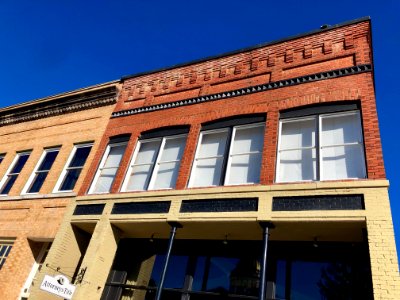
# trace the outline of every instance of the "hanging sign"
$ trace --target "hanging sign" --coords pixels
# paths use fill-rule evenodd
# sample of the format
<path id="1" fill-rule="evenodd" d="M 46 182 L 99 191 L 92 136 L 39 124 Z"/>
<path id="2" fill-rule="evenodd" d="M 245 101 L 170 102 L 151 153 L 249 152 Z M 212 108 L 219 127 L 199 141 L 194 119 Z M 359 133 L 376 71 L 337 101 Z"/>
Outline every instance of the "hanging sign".
<path id="1" fill-rule="evenodd" d="M 40 286 L 40 289 L 56 295 L 68 300 L 72 299 L 72 297 L 76 287 L 69 282 L 68 278 L 62 275 L 57 275 L 53 277 L 47 275 L 46 274 Z"/>

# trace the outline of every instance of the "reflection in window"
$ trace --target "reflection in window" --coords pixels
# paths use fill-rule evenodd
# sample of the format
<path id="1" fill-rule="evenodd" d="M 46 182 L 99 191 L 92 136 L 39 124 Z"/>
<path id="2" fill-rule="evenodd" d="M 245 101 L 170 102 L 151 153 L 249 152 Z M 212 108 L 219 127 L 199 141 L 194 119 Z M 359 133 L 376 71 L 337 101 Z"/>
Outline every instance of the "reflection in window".
<path id="1" fill-rule="evenodd" d="M 81 145 L 76 145 L 73 150 L 65 168 L 62 173 L 59 181 L 56 186 L 55 191 L 71 191 L 73 190 L 81 172 L 92 147 L 92 144 L 83 144 Z"/>
<path id="2" fill-rule="evenodd" d="M 145 140 L 139 140 L 137 148 L 137 152 L 133 158 L 131 167 L 123 187 L 124 191 L 142 190 L 161 189 L 174 188 L 176 183 L 180 164 L 184 149 L 186 140 L 186 135 L 178 135 Z"/>
<path id="3" fill-rule="evenodd" d="M 351 111 L 351 112 L 328 114 L 322 114 L 308 117 L 291 119 L 283 119 L 280 123 L 280 128 L 277 173 L 277 182 L 283 182 L 326 180 L 344 179 L 353 178 L 365 178 L 366 174 L 363 145 L 363 138 L 359 111 Z"/>
<path id="4" fill-rule="evenodd" d="M 0 241 L 0 271 L 5 262 L 7 257 L 9 254 L 13 245 L 13 241 L 1 240 Z"/>
<path id="5" fill-rule="evenodd" d="M 255 124 L 236 126 L 201 132 L 189 185 L 193 187 L 244 184 L 259 183 L 264 131 L 264 123 L 257 123 Z"/>
<path id="6" fill-rule="evenodd" d="M 0 194 L 4 195 L 8 194 L 25 164 L 30 156 L 30 152 L 26 152 L 24 153 L 18 153 L 6 175 L 3 177 L 1 190 Z"/>
<path id="7" fill-rule="evenodd" d="M 123 142 L 124 143 L 109 144 L 103 157 L 95 177 L 94 181 L 90 190 L 90 193 L 106 193 L 110 191 L 113 182 L 119 167 L 121 161 L 124 154 L 127 143 Z"/>
<path id="8" fill-rule="evenodd" d="M 59 148 L 55 148 L 53 149 L 49 149 L 45 150 L 38 164 L 35 168 L 33 175 L 29 180 L 24 190 L 25 193 L 38 193 L 40 190 L 53 164 L 59 152 Z"/>

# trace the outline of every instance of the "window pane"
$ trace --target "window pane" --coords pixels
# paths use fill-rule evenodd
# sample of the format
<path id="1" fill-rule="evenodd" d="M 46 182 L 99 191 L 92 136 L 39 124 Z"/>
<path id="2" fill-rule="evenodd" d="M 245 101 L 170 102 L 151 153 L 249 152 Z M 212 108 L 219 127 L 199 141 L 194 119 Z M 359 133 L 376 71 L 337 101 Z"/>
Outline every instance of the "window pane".
<path id="1" fill-rule="evenodd" d="M 261 153 L 253 153 L 255 154 L 250 154 L 234 156 L 232 157 L 228 181 L 227 184 L 255 183 L 259 183 L 261 160 Z"/>
<path id="2" fill-rule="evenodd" d="M 188 260 L 188 256 L 180 255 L 171 255 L 169 262 L 169 267 L 167 271 L 164 284 L 164 288 L 174 288 L 179 289 L 183 288 L 185 274 L 187 267 Z M 152 271 L 151 278 L 149 282 L 149 286 L 158 287 L 165 261 L 165 255 L 159 253 L 156 257 Z"/>
<path id="3" fill-rule="evenodd" d="M 231 277 L 235 277 L 235 270 L 238 276 L 240 273 L 239 268 L 238 270 L 240 260 L 238 258 L 216 257 L 212 257 L 210 261 L 210 268 L 207 280 L 207 291 L 229 292 L 231 288 L 231 283 L 233 286 L 236 282 L 231 282 Z"/>
<path id="4" fill-rule="evenodd" d="M 29 154 L 20 154 L 16 163 L 10 173 L 20 173 L 20 172 L 25 164 L 29 157 Z"/>
<path id="5" fill-rule="evenodd" d="M 9 175 L 6 182 L 5 183 L 3 188 L 1 192 L 1 194 L 8 194 L 14 183 L 18 175 Z"/>
<path id="6" fill-rule="evenodd" d="M 194 181 L 192 186 L 196 187 L 205 186 L 211 186 L 220 185 L 221 177 L 221 173 L 223 161 L 223 158 L 212 158 L 210 159 L 202 159 L 197 161 L 196 167 L 194 171 Z"/>
<path id="7" fill-rule="evenodd" d="M 360 142 L 362 141 L 361 134 L 361 125 L 357 114 L 352 114 L 350 115 L 342 115 L 334 116 L 322 117 L 321 142 L 321 146 L 334 145 L 350 143 Z"/>
<path id="8" fill-rule="evenodd" d="M 96 186 L 94 190 L 95 193 L 109 192 L 114 179 L 116 173 L 118 169 L 116 166 L 115 168 L 107 169 L 103 169 L 97 181 Z"/>
<path id="9" fill-rule="evenodd" d="M 306 262 L 296 261 L 292 263 L 291 284 L 291 300 L 304 300 L 321 299 L 325 299 L 321 293 L 320 285 L 321 281 L 321 275 L 328 266 L 328 263 L 320 262 Z"/>
<path id="10" fill-rule="evenodd" d="M 284 182 L 300 181 L 309 180 L 316 180 L 316 149 L 305 149 L 303 150 L 299 150 L 283 151 L 280 153 L 279 176 L 279 181 Z"/>
<path id="11" fill-rule="evenodd" d="M 127 188 L 128 191 L 135 190 L 146 190 L 148 186 L 150 178 L 152 167 L 152 165 L 141 165 L 137 166 L 133 166 L 131 175 Z"/>
<path id="12" fill-rule="evenodd" d="M 161 162 L 165 161 L 169 161 L 180 160 L 183 154 L 186 137 L 182 137 L 180 138 L 170 139 L 166 139 L 166 140 L 161 157 Z"/>
<path id="13" fill-rule="evenodd" d="M 365 178 L 365 174 L 363 149 L 362 145 L 350 145 L 346 146 L 329 147 L 321 149 L 322 163 L 322 170 L 321 179 L 326 180 L 331 180 L 349 178 Z"/>
<path id="14" fill-rule="evenodd" d="M 46 152 L 45 156 L 38 169 L 37 170 L 39 171 L 50 170 L 50 169 L 56 158 L 59 152 L 58 150 L 56 151 L 52 151 Z"/>
<path id="15" fill-rule="evenodd" d="M 290 122 L 282 122 L 281 134 L 280 139 L 280 150 L 289 149 L 296 149 L 304 147 L 315 147 L 315 120 L 311 119 L 312 120 L 301 120 Z"/>
<path id="16" fill-rule="evenodd" d="M 79 147 L 77 148 L 73 158 L 70 163 L 69 166 L 70 167 L 82 167 L 85 163 L 88 156 L 91 150 L 91 146 L 87 146 L 89 147 Z"/>
<path id="17" fill-rule="evenodd" d="M 60 188 L 60 191 L 64 191 L 73 190 L 78 179 L 82 169 L 71 169 L 73 170 L 68 170 L 65 177 L 63 182 Z"/>
<path id="18" fill-rule="evenodd" d="M 264 126 L 257 126 L 259 127 L 245 128 L 240 128 L 236 130 L 234 139 L 233 148 L 230 154 L 245 153 L 258 151 L 256 152 L 262 152 L 263 142 Z"/>
<path id="19" fill-rule="evenodd" d="M 223 156 L 225 152 L 226 144 L 228 136 L 228 131 L 223 131 L 225 132 L 211 133 L 207 134 L 203 134 L 201 143 L 200 148 L 198 154 L 198 158 L 212 157 L 217 156 Z"/>
<path id="20" fill-rule="evenodd" d="M 39 191 L 42 186 L 44 182 L 46 177 L 47 177 L 48 172 L 39 172 L 41 173 L 37 173 L 32 183 L 30 188 L 29 188 L 27 192 L 30 193 L 35 193 L 39 192 Z"/>
<path id="21" fill-rule="evenodd" d="M 154 189 L 170 188 L 174 188 L 178 174 L 179 168 L 179 162 L 172 162 L 170 163 L 166 163 L 160 164 L 158 170 L 153 188 Z"/>
<path id="22" fill-rule="evenodd" d="M 110 147 L 110 151 L 108 155 L 107 159 L 104 166 L 105 168 L 114 167 L 118 167 L 123 156 L 125 149 L 126 145 L 121 145 L 119 146 L 112 146 Z"/>
<path id="23" fill-rule="evenodd" d="M 140 149 L 134 164 L 153 163 L 155 162 L 159 149 L 161 142 L 161 140 L 157 141 L 151 142 L 144 142 L 140 144 Z"/>

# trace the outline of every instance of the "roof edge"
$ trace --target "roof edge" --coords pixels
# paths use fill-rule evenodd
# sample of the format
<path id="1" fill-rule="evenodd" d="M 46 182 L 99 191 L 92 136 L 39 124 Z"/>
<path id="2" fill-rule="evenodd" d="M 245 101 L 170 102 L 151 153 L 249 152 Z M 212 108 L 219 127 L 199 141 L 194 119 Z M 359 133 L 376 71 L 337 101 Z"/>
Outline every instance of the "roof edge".
<path id="1" fill-rule="evenodd" d="M 63 98 L 81 94 L 87 92 L 92 92 L 97 90 L 101 90 L 105 88 L 108 88 L 121 82 L 119 79 L 115 80 L 86 87 L 81 88 L 74 90 L 65 92 L 58 94 L 53 95 L 24 102 L 0 108 L 0 114 L 16 110 L 23 109 L 30 106 L 43 104 L 47 104 L 50 102 L 58 100 Z"/>
<path id="2" fill-rule="evenodd" d="M 120 82 L 133 78 L 145 75 L 148 75 L 181 67 L 183 67 L 198 63 L 205 62 L 211 60 L 225 57 L 245 52 L 280 43 L 312 35 L 346 26 L 368 21 L 370 22 L 371 20 L 370 16 L 363 17 L 329 26 L 329 27 L 322 29 L 317 29 L 303 33 L 298 34 L 294 35 L 284 38 L 247 47 L 231 51 L 216 55 L 209 56 L 204 58 L 197 59 L 190 61 L 169 66 L 132 74 L 121 77 Z"/>

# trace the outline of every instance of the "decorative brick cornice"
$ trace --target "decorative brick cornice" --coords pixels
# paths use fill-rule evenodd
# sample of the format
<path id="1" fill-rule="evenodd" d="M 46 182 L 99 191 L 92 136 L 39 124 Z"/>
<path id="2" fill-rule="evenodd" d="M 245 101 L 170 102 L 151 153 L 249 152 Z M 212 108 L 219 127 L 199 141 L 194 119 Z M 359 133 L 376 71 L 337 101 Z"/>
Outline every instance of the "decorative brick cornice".
<path id="1" fill-rule="evenodd" d="M 207 102 L 226 99 L 234 97 L 256 93 L 279 88 L 317 81 L 357 74 L 372 71 L 372 66 L 369 64 L 365 64 L 346 68 L 338 69 L 294 78 L 272 82 L 240 89 L 234 90 L 192 98 L 161 104 L 120 111 L 112 113 L 112 118 L 121 117 L 143 113 L 161 110 Z"/>
<path id="2" fill-rule="evenodd" d="M 117 97 L 117 87 L 114 85 L 103 88 L 92 90 L 84 91 L 72 94 L 68 94 L 58 97 L 56 96 L 47 101 L 39 101 L 23 106 L 17 106 L 0 111 L 0 126 L 4 126 L 49 117 L 85 110 L 108 105 L 116 103 Z"/>
<path id="3" fill-rule="evenodd" d="M 199 88 L 206 83 L 211 85 L 249 77 L 272 72 L 301 64 L 307 64 L 329 60 L 341 55 L 353 55 L 365 45 L 370 31 L 369 19 L 364 18 L 345 24 L 332 26 L 312 32 L 235 51 L 162 69 L 130 75 L 122 78 L 123 87 L 120 96 L 120 103 L 127 102 L 131 103 L 137 100 L 145 100 L 153 96 L 157 96 Z M 356 64 L 367 64 L 371 63 L 368 56 L 360 57 L 356 56 Z M 124 109 L 123 104 L 119 108 Z"/>

